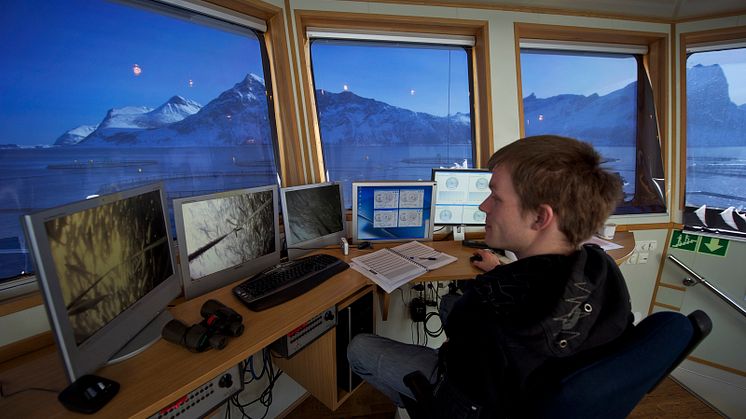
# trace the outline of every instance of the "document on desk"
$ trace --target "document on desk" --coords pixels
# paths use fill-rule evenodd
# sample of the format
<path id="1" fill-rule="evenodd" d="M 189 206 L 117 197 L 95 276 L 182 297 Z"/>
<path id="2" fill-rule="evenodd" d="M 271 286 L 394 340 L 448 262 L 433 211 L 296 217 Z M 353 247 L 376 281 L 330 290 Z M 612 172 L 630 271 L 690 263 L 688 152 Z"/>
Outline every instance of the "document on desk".
<path id="1" fill-rule="evenodd" d="M 589 239 L 583 242 L 582 244 L 590 243 L 595 244 L 602 248 L 603 250 L 608 251 L 622 248 L 623 246 L 603 239 L 598 237 L 594 235 Z"/>
<path id="2" fill-rule="evenodd" d="M 416 241 L 412 241 L 392 248 L 385 248 L 369 254 L 352 258 L 351 267 L 372 280 L 389 294 L 397 288 L 428 271 L 444 266 L 457 260 L 456 257 L 443 253 Z"/>

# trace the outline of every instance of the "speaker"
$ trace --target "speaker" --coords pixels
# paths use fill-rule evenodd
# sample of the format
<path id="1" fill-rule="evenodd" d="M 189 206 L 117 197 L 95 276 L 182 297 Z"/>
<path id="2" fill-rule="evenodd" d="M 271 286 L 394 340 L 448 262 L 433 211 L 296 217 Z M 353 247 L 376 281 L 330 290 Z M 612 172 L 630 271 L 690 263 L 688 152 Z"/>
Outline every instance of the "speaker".
<path id="1" fill-rule="evenodd" d="M 373 333 L 374 329 L 373 302 L 373 293 L 368 293 L 355 301 L 348 306 L 339 310 L 337 314 L 336 343 L 337 381 L 338 387 L 348 392 L 350 392 L 362 382 L 362 378 L 360 377 L 351 370 L 346 355 L 348 346 L 353 337 L 360 333 Z"/>

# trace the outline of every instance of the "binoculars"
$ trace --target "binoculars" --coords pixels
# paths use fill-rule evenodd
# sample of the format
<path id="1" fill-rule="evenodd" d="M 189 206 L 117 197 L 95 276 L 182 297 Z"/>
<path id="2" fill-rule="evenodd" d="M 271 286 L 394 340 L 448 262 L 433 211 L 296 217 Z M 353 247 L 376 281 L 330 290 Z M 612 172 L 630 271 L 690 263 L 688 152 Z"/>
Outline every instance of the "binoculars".
<path id="1" fill-rule="evenodd" d="M 203 304 L 200 311 L 203 320 L 199 323 L 189 326 L 178 320 L 174 319 L 168 322 L 162 329 L 162 337 L 167 341 L 181 345 L 193 352 L 202 352 L 211 348 L 222 349 L 227 345 L 227 337 L 240 336 L 243 332 L 242 316 L 232 309 L 217 301 L 210 299 Z"/>

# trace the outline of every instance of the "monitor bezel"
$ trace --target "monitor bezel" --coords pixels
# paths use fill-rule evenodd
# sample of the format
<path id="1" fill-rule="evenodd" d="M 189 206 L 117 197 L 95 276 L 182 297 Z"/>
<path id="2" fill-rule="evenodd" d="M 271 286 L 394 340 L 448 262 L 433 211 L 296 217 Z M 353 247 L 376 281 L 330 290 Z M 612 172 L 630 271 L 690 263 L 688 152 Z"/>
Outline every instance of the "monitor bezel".
<path id="1" fill-rule="evenodd" d="M 435 177 L 437 172 L 445 172 L 468 173 L 491 173 L 491 170 L 487 169 L 477 168 L 465 168 L 467 169 L 459 168 L 432 168 L 431 177 L 431 181 L 436 181 Z M 437 217 L 434 212 L 433 219 L 433 226 L 460 226 L 481 227 L 485 226 L 485 222 L 479 223 L 452 222 L 448 223 L 438 222 L 436 224 L 435 220 Z M 434 199 L 435 205 L 436 210 L 438 206 L 437 196 Z"/>
<path id="2" fill-rule="evenodd" d="M 356 181 L 352 183 L 352 242 L 358 245 L 361 241 L 382 243 L 389 242 L 416 241 L 432 241 L 433 233 L 433 224 L 432 219 L 434 215 L 435 207 L 435 200 L 437 192 L 437 184 L 433 181 Z M 406 187 L 417 186 L 424 186 L 432 188 L 432 195 L 430 204 L 430 220 L 428 220 L 428 225 L 426 229 L 426 237 L 408 238 L 380 239 L 360 238 L 358 234 L 358 187 L 380 187 L 393 187 L 402 186 Z"/>
<path id="3" fill-rule="evenodd" d="M 278 191 L 277 185 L 266 185 L 255 187 L 231 190 L 173 200 L 174 220 L 176 228 L 178 253 L 180 262 L 179 267 L 182 278 L 185 300 L 189 300 L 232 283 L 245 279 L 270 267 L 280 263 L 282 250 L 279 230 Z M 247 262 L 207 275 L 195 280 L 191 278 L 188 260 L 188 252 L 184 240 L 186 234 L 184 220 L 183 205 L 210 200 L 256 193 L 272 191 L 274 240 L 275 244 L 275 251 Z"/>
<path id="4" fill-rule="evenodd" d="M 162 183 L 156 183 L 140 187 L 105 195 L 52 208 L 24 216 L 23 220 L 36 268 L 36 274 L 45 303 L 47 313 L 67 377 L 72 382 L 83 375 L 94 372 L 106 363 L 157 318 L 166 312 L 169 304 L 181 294 L 181 281 L 176 263 L 171 230 L 166 203 L 166 198 Z M 167 237 L 171 275 L 95 332 L 79 345 L 76 342 L 73 327 L 67 314 L 59 275 L 55 267 L 45 223 L 53 219 L 87 210 L 158 190 L 161 202 L 161 209 Z"/>
<path id="5" fill-rule="evenodd" d="M 340 245 L 342 238 L 347 238 L 348 231 L 346 217 L 346 212 L 344 204 L 343 188 L 340 182 L 326 182 L 324 183 L 310 184 L 281 188 L 281 200 L 285 237 L 285 241 L 287 245 L 288 259 L 293 260 L 298 258 L 314 250 L 313 248 L 317 248 L 335 245 Z M 339 193 L 340 202 L 339 203 L 342 230 L 337 232 L 331 233 L 317 238 L 296 243 L 291 246 L 288 240 L 289 234 L 292 229 L 291 225 L 288 221 L 288 209 L 286 196 L 288 192 L 293 192 L 301 190 L 330 187 L 335 186 Z"/>

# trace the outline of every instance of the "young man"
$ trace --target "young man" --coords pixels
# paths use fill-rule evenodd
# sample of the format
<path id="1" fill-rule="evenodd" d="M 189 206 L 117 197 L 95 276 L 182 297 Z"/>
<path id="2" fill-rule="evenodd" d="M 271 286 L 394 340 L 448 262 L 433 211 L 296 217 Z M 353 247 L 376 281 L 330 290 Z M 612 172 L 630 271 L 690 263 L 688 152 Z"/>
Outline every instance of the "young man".
<path id="1" fill-rule="evenodd" d="M 622 197 L 621 179 L 600 167 L 601 157 L 590 145 L 572 139 L 555 136 L 537 136 L 519 140 L 499 150 L 490 158 L 489 166 L 493 174 L 490 184 L 491 193 L 479 207 L 486 213 L 485 241 L 490 247 L 510 250 L 518 256 L 518 261 L 502 266 L 495 255 L 485 250 L 476 251 L 481 258 L 473 263 L 486 272 L 477 277 L 454 305 L 444 323 L 448 340 L 439 350 L 401 343 L 373 335 L 358 335 L 348 346 L 348 358 L 353 370 L 401 406 L 399 394 L 412 395 L 402 381 L 404 376 L 416 370 L 421 371 L 436 388 L 436 413 L 442 417 L 480 417 L 519 416 L 530 408 L 524 401 L 537 383 L 533 372 L 557 370 L 620 336 L 632 322 L 629 295 L 621 273 L 613 260 L 595 245 L 580 245 L 602 226 Z"/>

